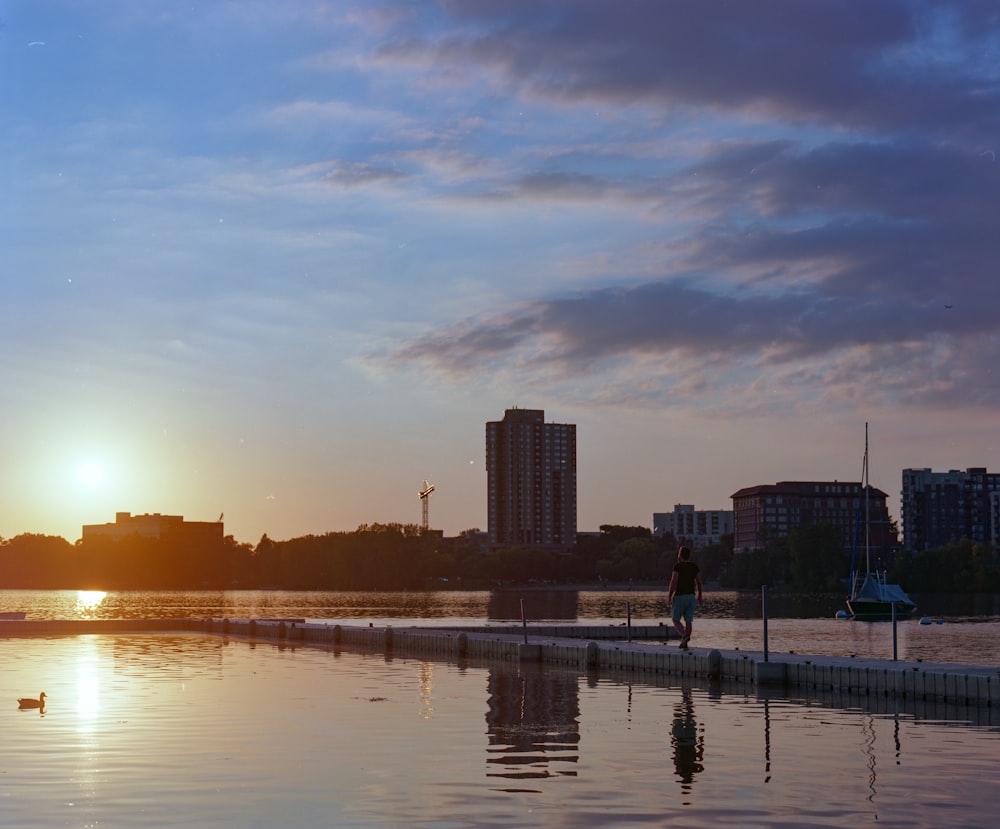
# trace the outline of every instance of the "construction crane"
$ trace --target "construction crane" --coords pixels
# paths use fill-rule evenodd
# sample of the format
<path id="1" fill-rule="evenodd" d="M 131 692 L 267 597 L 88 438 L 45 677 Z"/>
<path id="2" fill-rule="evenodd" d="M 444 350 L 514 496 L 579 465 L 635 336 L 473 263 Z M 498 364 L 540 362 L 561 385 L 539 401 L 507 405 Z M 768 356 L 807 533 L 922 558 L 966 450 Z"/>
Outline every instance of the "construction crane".
<path id="1" fill-rule="evenodd" d="M 422 488 L 418 494 L 422 504 L 422 529 L 426 532 L 429 528 L 429 497 L 436 487 L 424 479 Z"/>

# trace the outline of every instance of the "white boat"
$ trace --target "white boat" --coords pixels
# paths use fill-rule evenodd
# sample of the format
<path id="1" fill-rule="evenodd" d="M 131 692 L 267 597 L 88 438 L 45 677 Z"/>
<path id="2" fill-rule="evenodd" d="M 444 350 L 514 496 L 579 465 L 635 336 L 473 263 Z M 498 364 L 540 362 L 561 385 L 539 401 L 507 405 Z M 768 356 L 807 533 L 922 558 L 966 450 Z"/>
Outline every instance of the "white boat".
<path id="1" fill-rule="evenodd" d="M 869 496 L 870 490 L 869 469 L 868 423 L 865 427 L 865 447 L 858 523 L 863 530 L 864 566 L 862 571 L 859 556 L 857 532 L 853 548 L 850 579 L 850 590 L 846 605 L 852 618 L 865 621 L 874 621 L 907 618 L 916 611 L 916 605 L 899 585 L 886 582 L 886 571 L 872 566 L 871 555 Z"/>

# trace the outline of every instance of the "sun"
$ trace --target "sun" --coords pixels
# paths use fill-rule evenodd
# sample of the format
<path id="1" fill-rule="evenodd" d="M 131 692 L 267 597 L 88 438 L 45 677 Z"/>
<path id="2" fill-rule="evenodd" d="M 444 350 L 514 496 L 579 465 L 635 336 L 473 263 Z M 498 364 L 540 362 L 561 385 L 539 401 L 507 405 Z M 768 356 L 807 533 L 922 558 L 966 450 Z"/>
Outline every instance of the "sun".
<path id="1" fill-rule="evenodd" d="M 89 462 L 82 465 L 78 471 L 78 479 L 84 486 L 91 487 L 95 487 L 101 484 L 105 477 L 104 469 L 99 463 Z"/>

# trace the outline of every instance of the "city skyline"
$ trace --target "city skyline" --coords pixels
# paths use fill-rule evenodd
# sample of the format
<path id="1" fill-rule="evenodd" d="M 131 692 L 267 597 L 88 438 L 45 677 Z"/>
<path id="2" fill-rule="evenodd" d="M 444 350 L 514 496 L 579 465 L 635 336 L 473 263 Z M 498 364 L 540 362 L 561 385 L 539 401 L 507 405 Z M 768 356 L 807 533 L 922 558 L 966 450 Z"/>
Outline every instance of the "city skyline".
<path id="1" fill-rule="evenodd" d="M 652 514 L 678 503 L 725 510 L 738 488 L 785 480 L 858 480 L 866 422 L 871 424 L 871 484 L 886 492 L 898 521 L 902 469 L 1000 469 L 995 416 L 1000 399 L 996 215 L 1000 194 L 995 56 L 1000 48 L 1000 20 L 983 4 L 897 0 L 736 3 L 573 0 L 569 2 L 262 2 L 198 4 L 10 0 L 0 12 L 0 246 L 5 252 L 0 277 L 0 537 L 34 531 L 78 539 L 81 527 L 125 511 L 226 519 L 226 530 L 243 542 L 352 529 L 363 523 L 421 523 L 420 482 L 434 483 L 429 524 L 449 535 L 488 524 L 483 425 L 513 407 L 543 409 L 550 420 L 578 426 L 578 529 L 593 532 L 601 523 L 649 526 Z"/>
<path id="2" fill-rule="evenodd" d="M 913 475 L 944 479 L 964 479 L 971 473 L 982 473 L 983 477 L 996 477 L 997 474 L 981 468 L 939 470 L 907 468 L 901 471 L 904 480 L 899 509 L 893 511 L 891 494 L 872 485 L 872 492 L 886 497 L 886 508 L 890 518 L 896 521 L 900 539 L 905 535 L 905 526 L 903 516 L 906 497 L 907 478 L 913 479 Z M 735 510 L 735 497 L 742 493 L 738 491 L 729 498 L 729 507 L 704 509 L 694 504 L 675 504 L 672 511 L 662 510 L 658 513 L 654 512 L 651 521 L 645 523 L 639 522 L 633 526 L 647 526 L 654 536 L 658 535 L 656 521 L 657 514 L 669 518 L 678 512 L 684 514 L 690 513 L 692 517 L 697 516 L 703 521 L 718 513 L 727 513 L 731 518 Z M 132 515 L 127 511 L 116 511 L 116 522 L 135 520 L 142 521 L 163 519 L 181 521 L 185 521 L 185 516 L 164 515 L 159 512 L 147 512 L 140 515 Z M 740 489 L 776 489 L 789 484 L 839 483 L 846 484 L 859 482 L 845 480 L 839 481 L 820 481 L 815 477 L 802 481 L 793 481 L 783 480 L 756 484 Z M 94 528 L 115 527 L 115 522 L 93 522 L 83 525 L 77 537 L 81 538 L 87 534 L 87 530 Z M 389 520 L 383 521 L 360 522 L 364 524 L 385 524 L 396 523 L 404 525 L 419 526 L 421 522 L 406 520 Z M 202 521 L 194 518 L 186 523 L 220 526 L 224 525 L 224 514 L 219 514 L 217 521 Z M 358 527 L 332 527 L 314 534 L 322 534 L 326 532 L 353 532 Z M 263 534 L 275 540 L 287 540 L 292 537 L 282 538 L 265 530 Z M 250 541 L 249 539 L 236 537 L 236 541 L 242 543 Z M 580 533 L 594 532 L 594 529 L 579 529 Z M 443 532 L 432 525 L 428 528 L 433 532 Z M 938 541 L 942 544 L 949 540 L 955 540 L 956 537 Z M 599 521 L 599 525 L 603 526 L 611 522 Z M 481 528 L 465 528 L 474 529 L 485 534 Z M 64 536 L 68 540 L 74 540 L 71 535 Z M 32 534 L 32 529 L 23 531 Z M 985 538 L 973 540 L 989 541 Z M 534 543 L 526 546 L 539 546 Z M 726 532 L 733 532 L 730 527 Z"/>

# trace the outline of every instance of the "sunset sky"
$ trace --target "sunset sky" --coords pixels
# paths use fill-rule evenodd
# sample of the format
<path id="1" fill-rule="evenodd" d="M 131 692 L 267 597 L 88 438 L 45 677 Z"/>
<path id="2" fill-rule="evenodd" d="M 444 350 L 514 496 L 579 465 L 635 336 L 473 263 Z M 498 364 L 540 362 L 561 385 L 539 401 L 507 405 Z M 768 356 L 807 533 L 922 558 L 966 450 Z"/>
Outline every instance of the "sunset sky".
<path id="1" fill-rule="evenodd" d="M 77 540 L 82 524 L 113 521 L 115 511 L 159 512 L 224 523 L 237 540 L 280 539 L 380 522 L 420 523 L 420 483 L 433 482 L 430 523 L 450 535 L 486 524 L 485 424 L 513 406 L 545 409 L 547 421 L 577 423 L 580 531 L 608 523 L 652 525 L 652 514 L 682 503 L 727 510 L 737 488 L 785 480 L 858 480 L 869 421 L 872 482 L 887 492 L 897 518 L 903 467 L 1000 469 L 1000 282 L 1000 8 L 994 2 L 565 0 L 354 1 L 0 0 L 0 537 L 38 531 Z"/>

